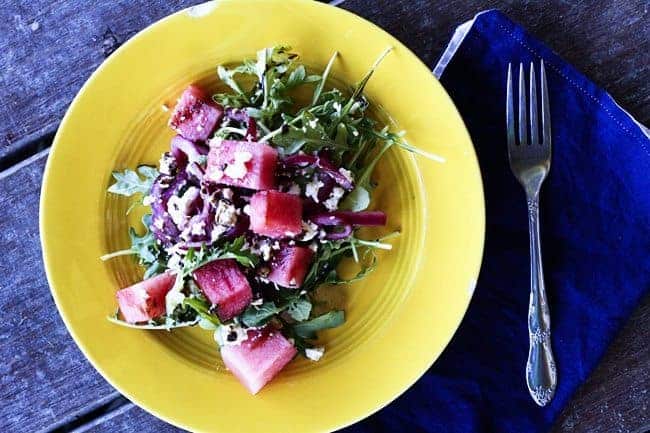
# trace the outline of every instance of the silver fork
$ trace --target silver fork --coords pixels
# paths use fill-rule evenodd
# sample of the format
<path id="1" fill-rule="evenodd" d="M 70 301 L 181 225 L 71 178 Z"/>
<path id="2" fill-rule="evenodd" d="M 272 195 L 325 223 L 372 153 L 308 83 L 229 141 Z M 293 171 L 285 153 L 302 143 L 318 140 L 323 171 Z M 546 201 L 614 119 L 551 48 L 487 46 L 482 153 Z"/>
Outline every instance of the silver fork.
<path id="1" fill-rule="evenodd" d="M 515 132 L 515 116 L 513 98 L 512 67 L 508 65 L 507 84 L 506 119 L 509 162 L 513 173 L 525 190 L 528 208 L 530 252 L 531 288 L 528 318 L 529 340 L 529 351 L 526 369 L 526 379 L 529 392 L 535 402 L 540 406 L 545 406 L 554 397 L 557 381 L 557 374 L 551 346 L 550 315 L 545 290 L 542 266 L 539 226 L 539 190 L 550 169 L 551 157 L 551 128 L 549 103 L 545 69 L 542 61 L 540 68 L 541 108 L 541 141 L 539 135 L 537 93 L 534 65 L 530 64 L 529 107 L 526 101 L 526 83 L 523 64 L 519 67 L 518 129 L 518 138 Z M 530 132 L 528 129 L 527 108 L 530 116 Z"/>

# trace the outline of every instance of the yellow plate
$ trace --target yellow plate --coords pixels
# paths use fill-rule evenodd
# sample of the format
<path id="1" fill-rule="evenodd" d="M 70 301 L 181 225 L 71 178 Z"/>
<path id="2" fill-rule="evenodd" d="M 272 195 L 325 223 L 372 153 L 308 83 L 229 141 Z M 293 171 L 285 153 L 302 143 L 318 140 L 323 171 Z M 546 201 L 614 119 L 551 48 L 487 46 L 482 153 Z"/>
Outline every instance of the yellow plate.
<path id="1" fill-rule="evenodd" d="M 189 430 L 211 432 L 317 432 L 338 429 L 363 418 L 383 407 L 415 382 L 437 358 L 457 328 L 471 298 L 480 265 L 484 235 L 484 212 L 481 179 L 471 141 L 450 99 L 428 69 L 408 49 L 384 31 L 346 11 L 315 2 L 295 0 L 223 0 L 179 12 L 147 28 L 114 53 L 90 78 L 72 103 L 60 127 L 49 158 L 43 183 L 40 222 L 45 264 L 54 299 L 68 329 L 87 358 L 112 385 L 138 405 L 166 421 Z M 98 257 L 112 250 L 128 247 L 127 224 L 124 214 L 129 201 L 106 195 L 111 171 L 144 163 L 155 163 L 172 136 L 162 104 L 172 105 L 184 86 L 195 81 L 216 88 L 215 65 L 250 58 L 260 48 L 280 43 L 290 44 L 308 66 L 321 71 L 334 50 L 341 52 L 332 72 L 338 81 L 353 83 L 363 76 L 378 54 L 390 45 L 395 48 L 371 79 L 366 93 L 378 109 L 378 116 L 407 132 L 407 139 L 417 147 L 441 155 L 446 161 L 442 165 L 392 148 L 378 168 L 375 178 L 379 183 L 372 206 L 388 211 L 390 229 L 400 227 L 403 233 L 392 251 L 382 254 L 377 271 L 361 283 L 334 289 L 324 296 L 331 305 L 345 305 L 347 324 L 322 335 L 327 352 L 318 364 L 298 358 L 256 396 L 251 396 L 223 367 L 209 332 L 193 329 L 170 332 L 133 330 L 115 326 L 105 319 L 116 307 L 114 291 L 138 280 L 142 271 L 126 257 L 104 264 Z"/>

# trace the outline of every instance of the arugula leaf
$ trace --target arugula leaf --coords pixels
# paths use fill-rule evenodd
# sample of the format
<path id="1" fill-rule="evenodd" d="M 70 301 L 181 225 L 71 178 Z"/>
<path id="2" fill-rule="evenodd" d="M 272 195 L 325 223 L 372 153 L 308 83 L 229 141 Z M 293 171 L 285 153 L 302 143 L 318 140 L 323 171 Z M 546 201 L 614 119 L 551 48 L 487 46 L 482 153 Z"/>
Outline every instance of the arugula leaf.
<path id="1" fill-rule="evenodd" d="M 126 168 L 123 172 L 115 171 L 112 174 L 116 182 L 108 188 L 108 192 L 129 197 L 139 193 L 145 195 L 149 193 L 154 181 L 158 176 L 159 174 L 156 168 L 150 166 L 142 165 L 137 168 L 137 172 Z"/>
<path id="2" fill-rule="evenodd" d="M 324 71 L 322 75 L 321 79 L 314 92 L 311 105 L 315 106 L 320 98 L 322 92 L 325 85 L 334 61 L 339 54 L 336 50 L 328 62 Z"/>
<path id="3" fill-rule="evenodd" d="M 360 185 L 358 185 L 349 193 L 348 193 L 341 203 L 339 208 L 353 211 L 362 211 L 368 208 L 370 201 L 370 194 L 367 189 Z"/>
<path id="4" fill-rule="evenodd" d="M 164 265 L 161 259 L 161 255 L 162 251 L 153 234 L 149 229 L 151 222 L 151 214 L 145 214 L 142 218 L 142 223 L 145 229 L 141 237 L 133 228 L 129 228 L 129 236 L 131 240 L 131 248 L 114 252 L 100 257 L 103 262 L 112 258 L 127 255 L 136 255 L 140 264 L 149 266 L 145 274 L 145 278 L 152 276 L 164 270 Z"/>
<path id="5" fill-rule="evenodd" d="M 161 324 L 154 321 L 144 324 L 134 324 L 126 322 L 120 319 L 118 315 L 119 311 L 116 311 L 114 315 L 107 317 L 107 320 L 113 323 L 121 326 L 135 329 L 152 330 L 169 330 L 177 328 L 188 327 L 195 326 L 198 322 L 198 320 L 189 321 L 183 322 L 175 322 L 170 324 L 164 323 Z"/>
<path id="6" fill-rule="evenodd" d="M 308 319 L 310 315 L 312 309 L 312 305 L 310 301 L 306 299 L 301 297 L 290 303 L 289 304 L 286 311 L 294 320 L 299 321 L 304 321 Z"/>
<path id="7" fill-rule="evenodd" d="M 204 321 L 206 321 L 215 326 L 215 330 L 221 323 L 218 317 L 210 312 L 210 304 L 205 298 L 201 297 L 191 297 L 184 299 L 183 304 L 188 306 L 192 308 L 200 317 Z"/>
<path id="8" fill-rule="evenodd" d="M 259 257 L 249 250 L 245 248 L 245 238 L 242 235 L 230 243 L 226 243 L 219 248 L 215 248 L 208 252 L 205 247 L 201 247 L 198 251 L 193 248 L 189 249 L 182 262 L 183 275 L 189 275 L 195 270 L 212 261 L 222 259 L 233 259 L 242 265 L 248 267 L 255 267 L 259 261 Z"/>
<path id="9" fill-rule="evenodd" d="M 243 324 L 249 327 L 258 327 L 265 324 L 276 314 L 282 311 L 283 309 L 276 306 L 274 302 L 266 302 L 259 306 L 249 305 L 239 318 Z"/>
<path id="10" fill-rule="evenodd" d="M 298 337 L 309 339 L 313 339 L 317 338 L 316 332 L 325 329 L 333 328 L 342 325 L 345 321 L 344 312 L 339 310 L 340 311 L 331 311 L 308 321 L 301 322 L 293 326 L 293 330 Z"/>

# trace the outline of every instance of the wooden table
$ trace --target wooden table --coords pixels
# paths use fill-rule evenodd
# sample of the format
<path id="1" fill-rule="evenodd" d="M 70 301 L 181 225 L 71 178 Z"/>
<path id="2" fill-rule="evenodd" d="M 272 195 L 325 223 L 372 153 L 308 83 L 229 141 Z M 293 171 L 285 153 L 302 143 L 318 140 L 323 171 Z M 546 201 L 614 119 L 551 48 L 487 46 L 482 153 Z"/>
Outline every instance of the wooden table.
<path id="1" fill-rule="evenodd" d="M 96 373 L 72 341 L 57 312 L 44 275 L 38 233 L 38 205 L 42 175 L 49 145 L 67 106 L 84 81 L 115 48 L 144 27 L 174 11 L 199 2 L 184 0 L 82 2 L 71 0 L 34 0 L 30 2 L 11 0 L 0 9 L 0 102 L 0 219 L 3 234 L 0 238 L 0 306 L 4 314 L 0 326 L 0 431 L 5 432 L 133 432 L 166 432 L 179 431 L 128 402 Z M 455 27 L 481 10 L 496 7 L 510 15 L 607 90 L 642 123 L 650 121 L 650 35 L 649 2 L 621 0 L 598 2 L 567 0 L 536 1 L 460 0 L 350 0 L 333 2 L 377 24 L 401 40 L 432 68 Z M 650 349 L 650 297 L 645 298 L 598 367 L 554 426 L 553 432 L 644 432 L 650 429 Z"/>

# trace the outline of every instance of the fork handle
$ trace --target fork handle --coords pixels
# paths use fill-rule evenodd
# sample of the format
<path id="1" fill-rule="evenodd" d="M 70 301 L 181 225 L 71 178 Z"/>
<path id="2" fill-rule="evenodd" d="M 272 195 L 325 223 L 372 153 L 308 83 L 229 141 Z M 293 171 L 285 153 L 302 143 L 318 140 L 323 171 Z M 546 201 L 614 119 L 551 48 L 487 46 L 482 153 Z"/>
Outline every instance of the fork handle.
<path id="1" fill-rule="evenodd" d="M 551 401 L 555 392 L 557 381 L 556 367 L 552 351 L 551 344 L 550 315 L 546 296 L 542 265 L 539 220 L 539 198 L 538 193 L 527 197 L 530 247 L 531 288 L 528 318 L 529 340 L 529 351 L 526 369 L 526 380 L 530 394 L 535 402 L 540 406 L 544 406 Z"/>

